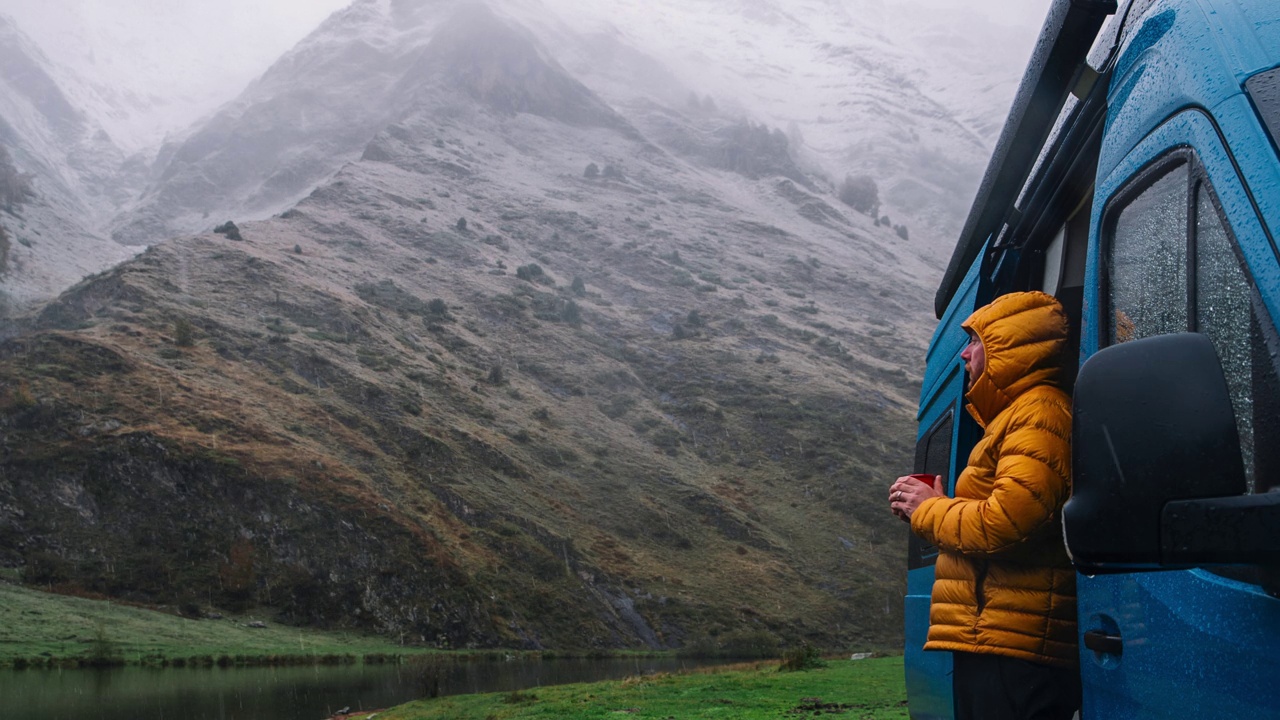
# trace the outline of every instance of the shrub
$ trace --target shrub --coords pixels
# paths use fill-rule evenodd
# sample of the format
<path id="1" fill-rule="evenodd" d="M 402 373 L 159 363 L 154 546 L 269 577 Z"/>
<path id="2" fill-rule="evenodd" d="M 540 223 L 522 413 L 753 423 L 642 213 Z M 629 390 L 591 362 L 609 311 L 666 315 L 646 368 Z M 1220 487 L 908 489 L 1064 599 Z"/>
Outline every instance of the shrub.
<path id="1" fill-rule="evenodd" d="M 433 298 L 427 302 L 426 308 L 429 315 L 440 320 L 452 320 L 447 303 L 442 298 Z"/>
<path id="2" fill-rule="evenodd" d="M 99 622 L 96 627 L 95 634 L 85 658 L 85 664 L 95 667 L 106 667 L 123 665 L 124 661 L 119 648 L 117 644 L 108 638 L 103 624 Z"/>
<path id="3" fill-rule="evenodd" d="M 839 188 L 838 196 L 841 201 L 860 212 L 875 217 L 879 208 L 878 188 L 873 178 L 866 175 L 860 175 L 856 176 L 846 175 Z"/>
<path id="4" fill-rule="evenodd" d="M 467 228 L 467 222 L 465 218 L 461 216 L 458 220 L 455 227 L 458 232 L 466 232 Z"/>
<path id="5" fill-rule="evenodd" d="M 217 234 L 221 234 L 233 241 L 244 241 L 240 231 L 233 221 L 228 221 L 215 227 L 213 232 Z"/>
<path id="6" fill-rule="evenodd" d="M 543 269 L 536 263 L 529 263 L 531 264 L 521 266 L 517 268 L 516 274 L 519 279 L 531 282 L 537 281 L 545 276 Z"/>
<path id="7" fill-rule="evenodd" d="M 571 284 L 570 289 L 575 295 L 582 296 L 586 296 L 586 289 L 585 284 L 581 277 L 575 276 Z M 2 271 L 2 266 L 0 266 L 0 271 Z"/>
<path id="8" fill-rule="evenodd" d="M 584 171 L 584 177 L 588 179 L 596 179 L 600 174 L 600 168 L 593 162 L 587 165 Z"/>
<path id="9" fill-rule="evenodd" d="M 905 240 L 909 240 L 909 235 L 907 227 L 904 223 L 903 225 L 896 225 L 892 227 L 896 233 L 901 239 Z"/>
<path id="10" fill-rule="evenodd" d="M 807 643 L 803 644 L 784 653 L 782 662 L 778 668 L 780 672 L 787 672 L 802 671 L 826 667 L 827 663 L 821 659 L 819 652 L 816 648 Z"/>
<path id="11" fill-rule="evenodd" d="M 517 704 L 538 701 L 537 695 L 519 690 L 514 690 L 503 697 L 503 702 L 507 704 Z"/>
<path id="12" fill-rule="evenodd" d="M 501 365 L 492 365 L 487 376 L 487 382 L 493 385 L 502 385 L 505 381 L 505 376 L 503 371 Z"/>
<path id="13" fill-rule="evenodd" d="M 184 318 L 178 318 L 174 323 L 174 341 L 176 346 L 183 347 L 191 347 L 194 343 L 194 330 L 192 324 Z"/>

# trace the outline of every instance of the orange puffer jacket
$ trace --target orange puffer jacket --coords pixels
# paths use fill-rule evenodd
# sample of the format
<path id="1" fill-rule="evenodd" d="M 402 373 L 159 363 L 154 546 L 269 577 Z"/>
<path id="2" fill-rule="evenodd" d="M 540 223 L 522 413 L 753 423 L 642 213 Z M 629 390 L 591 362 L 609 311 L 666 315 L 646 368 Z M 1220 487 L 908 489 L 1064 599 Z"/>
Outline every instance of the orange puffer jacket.
<path id="1" fill-rule="evenodd" d="M 932 498 L 921 504 L 911 517 L 912 531 L 939 548 L 926 649 L 997 654 L 1065 668 L 1077 664 L 1075 572 L 1064 550 L 1060 513 L 1070 491 L 1070 398 L 1059 388 L 1061 353 L 1067 338 L 1067 318 L 1056 298 L 1037 292 L 1008 294 L 972 314 L 962 325 L 983 340 L 986 368 L 967 393 L 968 411 L 985 430 L 956 483 L 956 498 Z"/>

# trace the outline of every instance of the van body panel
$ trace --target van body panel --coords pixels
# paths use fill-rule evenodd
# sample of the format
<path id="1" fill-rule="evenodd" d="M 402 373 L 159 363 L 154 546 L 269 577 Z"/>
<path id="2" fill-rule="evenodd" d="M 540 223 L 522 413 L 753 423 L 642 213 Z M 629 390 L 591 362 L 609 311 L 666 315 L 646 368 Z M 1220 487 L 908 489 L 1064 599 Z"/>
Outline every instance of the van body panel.
<path id="1" fill-rule="evenodd" d="M 1078 577 L 1084 718 L 1124 717 L 1137 720 L 1176 717 L 1216 718 L 1273 717 L 1280 713 L 1280 654 L 1280 600 L 1266 594 L 1260 587 L 1193 569 Z M 1082 359 L 1098 351 L 1104 343 L 1101 310 L 1105 307 L 1103 270 L 1105 214 L 1114 196 L 1136 175 L 1176 150 L 1189 149 L 1209 182 L 1268 312 L 1275 318 L 1280 292 L 1280 266 L 1240 175 L 1219 129 L 1235 123 L 1257 122 L 1248 115 L 1218 123 L 1206 112 L 1195 109 L 1179 113 L 1153 130 L 1097 187 L 1087 267 Z M 1124 651 L 1117 656 L 1086 649 L 1082 637 L 1090 630 L 1121 638 Z M 1280 178 L 1266 174 L 1272 184 L 1252 186 L 1280 194 Z"/>
<path id="2" fill-rule="evenodd" d="M 1152 5 L 1122 48 L 1116 63 L 1108 100 L 1108 117 L 1098 169 L 1099 177 L 1106 176 L 1150 130 L 1181 110 L 1192 107 L 1212 108 L 1243 91 L 1238 68 L 1231 62 L 1216 38 L 1221 35 L 1212 28 L 1220 25 L 1223 18 L 1217 14 L 1207 15 L 1194 0 L 1163 0 Z"/>
<path id="3" fill-rule="evenodd" d="M 1235 72 L 1238 83 L 1242 83 L 1249 76 L 1276 65 L 1275 49 L 1280 46 L 1280 24 L 1277 20 L 1273 0 L 1199 0 L 1204 12 L 1214 21 L 1212 27 L 1213 37 L 1228 66 Z"/>
<path id="4" fill-rule="evenodd" d="M 1197 569 L 1081 578 L 1081 629 L 1105 629 L 1123 639 L 1123 653 L 1119 656 L 1105 655 L 1082 648 L 1083 704 L 1081 718 L 1123 718 L 1134 720 L 1186 717 L 1201 720 L 1238 720 L 1242 718 L 1273 718 L 1280 714 L 1280 691 L 1275 654 L 1280 638 L 1280 601 L 1245 583 L 1238 583 Z"/>

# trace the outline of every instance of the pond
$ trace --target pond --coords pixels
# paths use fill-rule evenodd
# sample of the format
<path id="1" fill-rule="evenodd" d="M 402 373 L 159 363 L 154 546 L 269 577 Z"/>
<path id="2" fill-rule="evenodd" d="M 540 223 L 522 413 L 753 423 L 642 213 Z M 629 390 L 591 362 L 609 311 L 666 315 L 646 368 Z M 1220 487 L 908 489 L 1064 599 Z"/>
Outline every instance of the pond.
<path id="1" fill-rule="evenodd" d="M 459 660 L 414 658 L 401 664 L 265 668 L 123 668 L 100 670 L 26 670 L 0 671 L 0 715 L 33 720 L 320 720 L 347 706 L 353 711 L 385 708 L 427 696 L 487 692 L 504 692 L 546 685 L 614 679 L 655 672 L 669 672 L 713 664 L 718 661 L 659 658 Z"/>

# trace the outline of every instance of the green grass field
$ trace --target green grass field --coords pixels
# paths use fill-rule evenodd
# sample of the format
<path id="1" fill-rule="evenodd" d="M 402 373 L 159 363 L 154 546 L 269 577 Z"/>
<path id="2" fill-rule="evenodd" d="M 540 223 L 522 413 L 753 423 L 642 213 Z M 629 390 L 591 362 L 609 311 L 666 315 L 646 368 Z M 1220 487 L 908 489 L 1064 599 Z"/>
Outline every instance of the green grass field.
<path id="1" fill-rule="evenodd" d="M 342 661 L 373 655 L 413 654 L 424 650 L 401 647 L 386 639 L 350 633 L 301 630 L 268 622 L 266 628 L 248 628 L 249 617 L 196 620 L 116 603 L 46 593 L 0 581 L 0 667 L 72 663 L 89 658 L 128 663 L 182 663 L 186 664 Z"/>
<path id="2" fill-rule="evenodd" d="M 901 656 L 856 661 L 832 659 L 825 668 L 794 672 L 779 672 L 777 661 L 673 675 L 663 674 L 607 682 L 546 687 L 521 692 L 447 697 L 409 703 L 376 715 L 378 720 L 489 720 L 534 719 L 581 720 L 625 717 L 654 720 L 734 719 L 739 720 L 794 718 L 835 713 L 845 717 L 878 720 L 908 717 Z"/>

